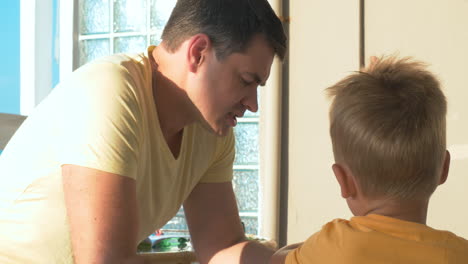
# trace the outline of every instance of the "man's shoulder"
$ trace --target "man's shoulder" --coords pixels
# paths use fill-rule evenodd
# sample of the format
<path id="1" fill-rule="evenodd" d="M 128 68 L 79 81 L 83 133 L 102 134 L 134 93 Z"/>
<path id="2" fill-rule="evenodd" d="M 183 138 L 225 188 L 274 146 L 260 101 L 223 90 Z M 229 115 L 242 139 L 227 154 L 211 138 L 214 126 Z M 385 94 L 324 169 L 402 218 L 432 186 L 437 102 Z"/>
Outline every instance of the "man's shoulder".
<path id="1" fill-rule="evenodd" d="M 93 61 L 90 62 L 90 64 L 97 63 L 111 63 L 117 65 L 125 66 L 127 64 L 139 64 L 148 59 L 146 54 L 145 52 L 142 52 L 138 53 L 117 53 L 105 56 L 98 58 Z"/>
<path id="2" fill-rule="evenodd" d="M 149 65 L 149 61 L 143 53 L 134 54 L 126 53 L 122 53 L 118 54 L 114 54 L 107 56 L 102 57 L 88 63 L 81 67 L 85 69 L 91 68 L 95 70 L 101 68 L 111 72 L 113 71 L 123 73 L 128 73 L 132 75 L 136 75 L 140 74 L 144 72 L 150 71 Z"/>
<path id="3" fill-rule="evenodd" d="M 91 95 L 101 94 L 105 97 L 112 97 L 112 95 L 128 94 L 141 95 L 136 97 L 145 97 L 150 90 L 151 80 L 151 68 L 144 60 L 136 55 L 132 56 L 128 54 L 117 54 L 99 58 L 82 66 L 61 82 L 58 86 L 69 91 L 67 92 L 71 97 L 75 92 L 77 97 L 82 94 L 87 97 Z"/>

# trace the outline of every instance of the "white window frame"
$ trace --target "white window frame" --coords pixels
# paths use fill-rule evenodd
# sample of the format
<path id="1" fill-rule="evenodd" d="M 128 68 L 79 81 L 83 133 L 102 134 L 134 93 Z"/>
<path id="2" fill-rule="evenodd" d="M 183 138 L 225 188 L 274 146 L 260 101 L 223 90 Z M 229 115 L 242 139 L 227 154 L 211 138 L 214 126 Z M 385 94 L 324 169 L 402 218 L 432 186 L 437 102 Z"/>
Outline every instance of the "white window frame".
<path id="1" fill-rule="evenodd" d="M 78 0 L 58 0 L 59 10 L 58 19 L 60 27 L 59 28 L 59 54 L 60 80 L 64 80 L 69 75 L 78 67 L 79 60 L 78 59 L 78 26 L 77 19 L 78 15 L 75 9 L 78 5 Z"/>
<path id="2" fill-rule="evenodd" d="M 260 199 L 258 221 L 260 227 L 258 236 L 278 241 L 279 237 L 279 204 L 281 160 L 281 85 L 282 79 L 281 62 L 275 58 L 271 71 L 270 77 L 266 86 L 260 89 L 260 95 L 263 114 L 260 115 L 260 132 L 259 139 L 260 149 L 259 188 L 260 192 L 259 197 Z M 60 46 L 60 79 L 62 80 L 74 70 L 78 65 L 78 36 L 77 13 L 75 9 L 78 5 L 78 0 L 59 0 Z M 269 0 L 270 4 L 280 16 L 282 11 L 282 0 Z M 36 1 L 50 1 L 52 0 L 33 0 Z M 248 118 L 247 122 L 252 120 Z"/>
<path id="3" fill-rule="evenodd" d="M 279 221 L 280 207 L 280 183 L 281 161 L 281 96 L 281 84 L 282 78 L 281 62 L 276 58 L 272 66 L 270 75 L 267 86 L 261 89 L 262 113 L 268 113 L 260 115 L 260 142 L 260 168 L 259 187 L 260 191 L 259 218 L 259 236 L 275 240 L 279 243 L 279 231 L 280 225 Z"/>
<path id="4" fill-rule="evenodd" d="M 20 114 L 24 115 L 28 115 L 35 106 L 49 93 L 52 88 L 52 40 L 53 0 L 20 0 Z"/>

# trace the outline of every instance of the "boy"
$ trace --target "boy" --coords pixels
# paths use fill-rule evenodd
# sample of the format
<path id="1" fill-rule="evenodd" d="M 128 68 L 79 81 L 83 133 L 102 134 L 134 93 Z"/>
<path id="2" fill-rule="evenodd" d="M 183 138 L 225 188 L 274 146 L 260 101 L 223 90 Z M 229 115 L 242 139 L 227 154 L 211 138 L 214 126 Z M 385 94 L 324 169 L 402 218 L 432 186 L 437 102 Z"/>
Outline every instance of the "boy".
<path id="1" fill-rule="evenodd" d="M 430 196 L 438 186 L 446 181 L 451 157 L 446 149 L 446 100 L 435 77 L 425 69 L 424 65 L 409 58 L 400 59 L 390 57 L 378 59 L 373 58 L 370 66 L 345 78 L 327 90 L 333 100 L 330 111 L 330 131 L 335 159 L 335 163 L 332 168 L 341 189 L 341 194 L 346 200 L 350 209 L 355 216 L 350 221 L 337 219 L 329 223 L 303 243 L 288 246 L 278 251 L 272 258 L 272 263 L 401 263 L 468 263 L 468 241 L 449 232 L 436 230 L 426 226 L 427 209 Z"/>
<path id="2" fill-rule="evenodd" d="M 79 264 L 144 264 L 147 258 L 136 254 L 137 244 L 172 218 L 183 204 L 192 243 L 199 263 L 267 263 L 274 251 L 257 243 L 247 240 L 243 231 L 231 182 L 233 175 L 232 168 L 235 154 L 233 128 L 247 110 L 257 112 L 257 85 L 264 85 L 269 77 L 274 55 L 283 58 L 286 51 L 286 38 L 281 21 L 266 0 L 178 0 L 164 29 L 161 43 L 137 54 L 117 54 L 97 60 L 81 67 L 60 83 L 26 120 L 9 142 L 0 158 L 0 264 L 42 263 Z"/>

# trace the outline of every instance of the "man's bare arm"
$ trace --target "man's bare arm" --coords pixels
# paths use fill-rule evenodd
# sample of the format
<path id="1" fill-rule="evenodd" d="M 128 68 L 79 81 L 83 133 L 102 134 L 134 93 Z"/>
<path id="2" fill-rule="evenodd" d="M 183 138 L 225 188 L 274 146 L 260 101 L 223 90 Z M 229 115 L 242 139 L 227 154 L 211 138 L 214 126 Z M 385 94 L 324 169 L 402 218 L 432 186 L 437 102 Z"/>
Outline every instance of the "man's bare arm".
<path id="1" fill-rule="evenodd" d="M 136 256 L 136 252 L 138 225 L 138 215 L 136 197 L 136 185 L 133 179 L 119 175 L 74 165 L 62 165 L 62 175 L 65 200 L 70 226 L 72 246 L 75 264 L 136 263 L 145 263 Z"/>
<path id="2" fill-rule="evenodd" d="M 270 264 L 284 264 L 287 256 L 288 255 L 290 251 L 294 250 L 303 244 L 304 243 L 296 243 L 298 244 L 294 244 L 288 245 L 280 249 L 271 257 Z"/>
<path id="3" fill-rule="evenodd" d="M 231 182 L 225 183 L 201 183 L 196 186 L 184 204 L 184 208 L 188 225 L 190 229 L 192 241 L 198 258 L 201 264 L 212 263 L 220 263 L 224 264 L 235 263 L 253 263 L 257 264 L 268 263 L 269 259 L 274 251 L 258 243 L 252 242 L 246 240 L 240 220 L 234 193 Z"/>

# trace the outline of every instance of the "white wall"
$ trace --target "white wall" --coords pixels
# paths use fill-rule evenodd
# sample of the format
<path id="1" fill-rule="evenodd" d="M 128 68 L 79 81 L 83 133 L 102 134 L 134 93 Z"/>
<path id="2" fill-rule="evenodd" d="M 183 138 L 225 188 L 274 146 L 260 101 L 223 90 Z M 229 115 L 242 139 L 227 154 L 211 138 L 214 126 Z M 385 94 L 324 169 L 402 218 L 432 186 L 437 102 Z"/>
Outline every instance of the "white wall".
<path id="1" fill-rule="evenodd" d="M 288 229 L 288 244 L 303 240 L 316 231 L 326 222 L 336 217 L 347 218 L 351 216 L 344 200 L 340 198 L 339 189 L 330 168 L 333 161 L 330 139 L 328 133 L 328 112 L 329 102 L 322 91 L 351 71 L 359 69 L 359 0 L 290 0 L 290 55 L 289 174 Z M 398 52 L 403 56 L 410 55 L 432 64 L 430 69 L 439 75 L 449 101 L 448 124 L 448 145 L 452 155 L 452 163 L 448 181 L 436 191 L 430 205 L 428 219 L 428 224 L 437 228 L 450 230 L 464 237 L 468 237 L 468 209 L 468 144 L 468 0 L 392 0 L 367 0 L 366 4 L 365 19 L 365 52 L 366 56 Z"/>
<path id="2" fill-rule="evenodd" d="M 289 106 L 289 166 L 288 237 L 288 243 L 302 241 L 315 232 L 325 223 L 334 217 L 350 217 L 345 201 L 341 199 L 338 187 L 331 170 L 333 159 L 331 145 L 328 132 L 328 112 L 329 102 L 323 90 L 350 72 L 359 69 L 359 11 L 358 0 L 290 0 L 290 78 L 289 91 L 290 97 Z"/>
<path id="3" fill-rule="evenodd" d="M 452 155 L 452 160 L 448 181 L 434 193 L 429 209 L 428 225 L 442 229 L 448 229 L 468 239 L 468 212 L 467 208 L 468 200 L 468 96 L 468 0 L 414 0 L 410 1 L 400 0 L 387 1 L 383 0 L 366 1 L 366 54 L 370 55 L 387 54 L 397 52 L 402 56 L 412 56 L 431 64 L 430 69 L 439 76 L 448 100 L 447 132 L 448 147 Z"/>

